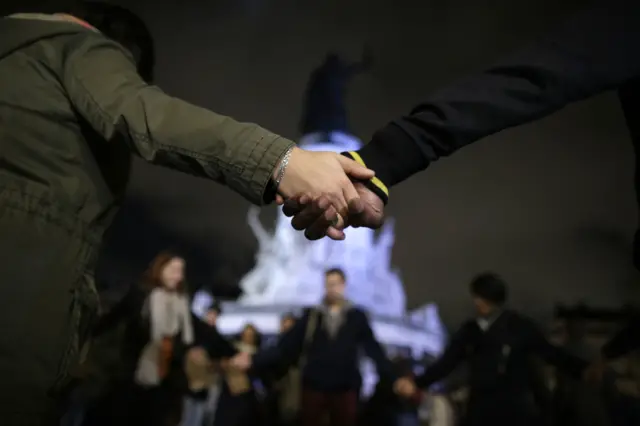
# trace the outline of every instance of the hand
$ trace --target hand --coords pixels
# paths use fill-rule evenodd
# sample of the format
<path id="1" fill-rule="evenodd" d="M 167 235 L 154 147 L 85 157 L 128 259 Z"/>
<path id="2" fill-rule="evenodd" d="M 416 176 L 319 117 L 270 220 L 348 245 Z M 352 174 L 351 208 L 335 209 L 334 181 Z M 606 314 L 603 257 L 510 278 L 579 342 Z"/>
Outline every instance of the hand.
<path id="1" fill-rule="evenodd" d="M 251 355 L 245 352 L 240 352 L 229 360 L 229 367 L 245 371 L 251 367 L 252 360 Z"/>
<path id="2" fill-rule="evenodd" d="M 368 180 L 374 176 L 374 172 L 352 160 L 335 152 L 318 152 L 306 151 L 299 148 L 293 148 L 286 169 L 279 185 L 278 192 L 282 200 L 298 195 L 305 195 L 313 199 L 323 196 L 327 199 L 329 204 L 324 210 L 325 216 L 330 216 L 329 222 L 338 224 L 338 214 L 343 217 L 347 216 L 351 210 L 361 211 L 359 196 L 351 180 Z M 278 166 L 274 172 L 274 177 L 278 177 Z M 335 213 L 329 207 L 335 208 Z"/>
<path id="3" fill-rule="evenodd" d="M 602 380 L 607 367 L 606 359 L 600 357 L 597 359 L 587 367 L 583 373 L 583 380 L 588 383 L 593 384 L 599 384 Z"/>
<path id="4" fill-rule="evenodd" d="M 347 217 L 342 218 L 344 223 L 333 223 L 329 220 L 331 216 L 330 205 L 326 197 L 319 197 L 315 200 L 303 193 L 286 201 L 280 197 L 275 200 L 280 204 L 284 204 L 283 213 L 289 217 L 293 216 L 292 225 L 297 230 L 306 229 L 305 236 L 312 240 L 321 238 L 326 235 L 335 240 L 345 239 L 343 229 L 348 226 L 365 227 L 376 229 L 384 223 L 384 204 L 380 198 L 363 184 L 355 181 L 354 187 L 359 196 L 359 202 L 351 204 Z"/>
<path id="5" fill-rule="evenodd" d="M 417 391 L 416 387 L 412 380 L 405 378 L 399 378 L 394 384 L 394 392 L 403 397 L 408 398 L 412 397 Z"/>

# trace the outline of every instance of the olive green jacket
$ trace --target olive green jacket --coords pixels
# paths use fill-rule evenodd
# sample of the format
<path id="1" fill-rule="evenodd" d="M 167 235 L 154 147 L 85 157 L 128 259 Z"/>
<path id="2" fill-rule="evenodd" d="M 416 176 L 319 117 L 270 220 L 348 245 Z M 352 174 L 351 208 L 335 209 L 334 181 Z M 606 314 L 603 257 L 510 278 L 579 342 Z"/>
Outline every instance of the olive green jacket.
<path id="1" fill-rule="evenodd" d="M 254 124 L 245 124 L 169 96 L 157 87 L 147 85 L 137 74 L 133 58 L 123 47 L 101 35 L 98 31 L 57 15 L 22 14 L 0 19 L 0 209 L 12 209 L 39 216 L 64 227 L 88 241 L 98 242 L 122 196 L 129 177 L 130 157 L 132 153 L 152 163 L 222 183 L 256 204 L 263 204 L 265 191 L 278 161 L 293 143 Z"/>

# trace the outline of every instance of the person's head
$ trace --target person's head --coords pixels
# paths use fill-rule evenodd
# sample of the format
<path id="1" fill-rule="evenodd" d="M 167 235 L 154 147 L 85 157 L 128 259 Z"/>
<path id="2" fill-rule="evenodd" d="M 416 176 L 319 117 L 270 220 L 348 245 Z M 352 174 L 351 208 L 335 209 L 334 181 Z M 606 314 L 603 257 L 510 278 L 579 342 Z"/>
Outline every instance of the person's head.
<path id="1" fill-rule="evenodd" d="M 173 253 L 165 251 L 157 255 L 151 263 L 145 274 L 145 283 L 150 288 L 160 287 L 170 291 L 176 291 L 182 293 L 186 291 L 185 276 L 185 262 L 183 258 Z"/>
<path id="2" fill-rule="evenodd" d="M 333 268 L 325 271 L 325 300 L 330 303 L 338 301 L 343 299 L 345 291 L 346 285 L 346 278 L 345 274 L 342 269 L 337 268 Z"/>
<path id="3" fill-rule="evenodd" d="M 208 308 L 205 314 L 204 320 L 209 326 L 214 327 L 216 326 L 217 322 L 217 320 L 221 312 L 221 308 L 220 308 L 219 304 L 215 303 L 210 307 Z"/>
<path id="4" fill-rule="evenodd" d="M 246 324 L 242 331 L 241 330 L 239 341 L 247 345 L 250 345 L 257 348 L 260 347 L 261 341 L 261 336 L 256 327 L 252 324 Z"/>
<path id="5" fill-rule="evenodd" d="M 289 313 L 282 316 L 280 323 L 280 333 L 284 333 L 291 329 L 295 324 L 296 320 L 296 318 L 293 314 Z"/>
<path id="6" fill-rule="evenodd" d="M 85 21 L 97 29 L 103 34 L 124 47 L 131 53 L 135 60 L 139 74 L 146 82 L 151 83 L 153 79 L 155 63 L 155 48 L 153 39 L 149 30 L 145 23 L 139 16 L 127 9 L 119 6 L 100 1 L 80 1 L 69 13 L 74 16 Z"/>
<path id="7" fill-rule="evenodd" d="M 488 316 L 503 306 L 507 299 L 507 286 L 503 279 L 497 274 L 490 272 L 486 272 L 476 276 L 471 282 L 470 286 L 470 290 L 477 313 L 481 316 Z"/>
<path id="8" fill-rule="evenodd" d="M 6 1 L 0 2 L 0 16 L 4 16 L 16 13 L 42 13 L 46 14 L 57 13 L 67 13 L 75 7 L 82 1 L 78 0 L 15 0 L 13 1 Z"/>

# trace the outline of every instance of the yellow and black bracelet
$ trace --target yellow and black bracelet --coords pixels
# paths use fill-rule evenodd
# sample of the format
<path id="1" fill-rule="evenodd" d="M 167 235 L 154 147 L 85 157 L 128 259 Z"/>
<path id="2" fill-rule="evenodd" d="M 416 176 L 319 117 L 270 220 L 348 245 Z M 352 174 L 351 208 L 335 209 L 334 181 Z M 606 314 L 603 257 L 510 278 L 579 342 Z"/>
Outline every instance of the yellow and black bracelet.
<path id="1" fill-rule="evenodd" d="M 382 200 L 385 205 L 388 203 L 389 197 L 389 191 L 387 187 L 381 180 L 374 176 L 373 178 L 367 181 L 363 181 L 364 185 L 378 196 Z M 365 167 L 367 166 L 361 156 L 355 151 L 350 151 L 346 152 L 342 152 L 341 154 L 355 161 Z"/>

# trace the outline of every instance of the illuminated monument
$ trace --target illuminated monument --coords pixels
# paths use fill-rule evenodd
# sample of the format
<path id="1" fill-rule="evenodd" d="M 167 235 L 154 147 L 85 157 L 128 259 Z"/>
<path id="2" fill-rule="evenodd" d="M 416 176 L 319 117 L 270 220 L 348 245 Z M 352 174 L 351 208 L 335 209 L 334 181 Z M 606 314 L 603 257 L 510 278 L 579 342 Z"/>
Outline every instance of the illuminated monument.
<path id="1" fill-rule="evenodd" d="M 345 271 L 347 279 L 347 296 L 353 303 L 367 309 L 371 315 L 374 332 L 383 344 L 411 350 L 417 357 L 424 353 L 436 355 L 443 349 L 444 333 L 435 305 L 428 305 L 412 313 L 406 313 L 406 298 L 400 274 L 391 264 L 391 255 L 395 240 L 393 219 L 388 219 L 379 233 L 365 228 L 348 228 L 345 241 L 334 241 L 327 238 L 309 242 L 302 233 L 293 229 L 289 220 L 279 208 L 274 230 L 265 229 L 259 217 L 260 208 L 254 207 L 249 209 L 247 221 L 259 244 L 255 267 L 243 277 L 239 284 L 243 293 L 236 303 L 225 306 L 218 324 L 223 332 L 235 332 L 248 322 L 255 323 L 265 334 L 278 331 L 280 316 L 287 312 L 319 303 L 323 294 L 324 271 L 336 267 Z M 362 143 L 346 130 L 345 110 L 338 105 L 332 113 L 326 113 L 327 99 L 314 100 L 314 96 L 326 96 L 325 91 L 313 92 L 318 85 L 327 90 L 341 85 L 320 83 L 313 79 L 327 79 L 326 71 L 321 70 L 329 64 L 334 77 L 346 71 L 334 62 L 336 58 L 329 54 L 324 66 L 315 71 L 307 95 L 307 103 L 302 129 L 304 135 L 298 144 L 307 150 L 343 152 L 360 148 Z M 313 117 L 319 115 L 323 118 L 314 121 Z"/>

